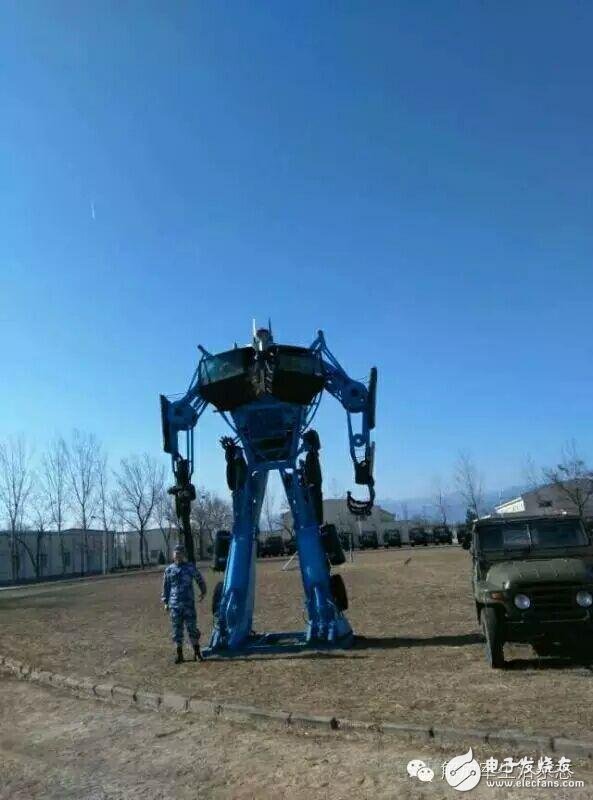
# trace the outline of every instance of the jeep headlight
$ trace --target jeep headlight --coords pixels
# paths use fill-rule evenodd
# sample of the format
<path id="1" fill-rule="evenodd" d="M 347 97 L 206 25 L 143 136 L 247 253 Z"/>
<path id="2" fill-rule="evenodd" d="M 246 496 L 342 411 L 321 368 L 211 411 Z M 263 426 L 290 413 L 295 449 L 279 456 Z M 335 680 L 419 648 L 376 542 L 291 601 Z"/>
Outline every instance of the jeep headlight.
<path id="1" fill-rule="evenodd" d="M 514 603 L 517 608 L 521 610 L 527 610 L 531 605 L 531 600 L 527 595 L 519 593 L 520 594 L 515 595 L 514 599 Z"/>
<path id="2" fill-rule="evenodd" d="M 576 601 L 579 606 L 583 608 L 590 608 L 593 604 L 593 596 L 590 591 L 582 590 L 577 592 L 576 597 Z"/>

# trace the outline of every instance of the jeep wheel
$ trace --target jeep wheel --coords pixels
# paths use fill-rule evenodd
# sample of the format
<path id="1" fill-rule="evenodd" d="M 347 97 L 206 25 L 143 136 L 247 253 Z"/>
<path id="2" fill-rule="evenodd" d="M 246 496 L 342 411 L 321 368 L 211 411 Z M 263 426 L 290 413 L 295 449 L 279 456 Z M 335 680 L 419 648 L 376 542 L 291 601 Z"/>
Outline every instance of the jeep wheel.
<path id="1" fill-rule="evenodd" d="M 569 653 L 576 662 L 581 664 L 590 665 L 593 661 L 593 642 L 590 636 L 585 635 L 582 639 L 571 643 L 564 647 L 564 651 Z"/>
<path id="2" fill-rule="evenodd" d="M 547 639 L 540 639 L 540 640 L 531 644 L 538 656 L 556 656 L 562 654 L 562 649 L 556 642 L 552 642 Z"/>
<path id="3" fill-rule="evenodd" d="M 482 609 L 481 616 L 482 630 L 485 640 L 485 648 L 487 661 L 492 669 L 503 669 L 505 665 L 504 656 L 504 638 L 502 625 L 496 609 L 490 606 L 486 606 Z"/>

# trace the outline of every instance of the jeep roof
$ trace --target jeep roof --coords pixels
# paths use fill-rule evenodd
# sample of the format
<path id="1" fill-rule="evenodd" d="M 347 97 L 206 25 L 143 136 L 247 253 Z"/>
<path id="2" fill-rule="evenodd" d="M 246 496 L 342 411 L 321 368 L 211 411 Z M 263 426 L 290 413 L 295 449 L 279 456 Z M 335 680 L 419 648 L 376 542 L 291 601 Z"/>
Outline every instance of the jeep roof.
<path id="1" fill-rule="evenodd" d="M 479 519 L 472 524 L 477 548 L 481 556 L 490 560 L 532 558 L 553 558 L 565 551 L 572 555 L 582 555 L 585 550 L 589 556 L 593 553 L 593 546 L 580 518 L 575 515 L 515 515 L 504 517 L 488 517 Z"/>

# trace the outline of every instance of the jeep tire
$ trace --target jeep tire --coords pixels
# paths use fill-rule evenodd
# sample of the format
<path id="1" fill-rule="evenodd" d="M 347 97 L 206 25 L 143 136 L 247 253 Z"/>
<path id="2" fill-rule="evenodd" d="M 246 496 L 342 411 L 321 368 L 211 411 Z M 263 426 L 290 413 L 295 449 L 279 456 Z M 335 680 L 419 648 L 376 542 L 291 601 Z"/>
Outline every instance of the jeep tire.
<path id="1" fill-rule="evenodd" d="M 491 606 L 483 606 L 481 613 L 481 620 L 482 630 L 485 640 L 485 649 L 487 661 L 491 668 L 496 669 L 503 669 L 505 665 L 504 656 L 504 635 L 502 622 L 497 609 Z"/>

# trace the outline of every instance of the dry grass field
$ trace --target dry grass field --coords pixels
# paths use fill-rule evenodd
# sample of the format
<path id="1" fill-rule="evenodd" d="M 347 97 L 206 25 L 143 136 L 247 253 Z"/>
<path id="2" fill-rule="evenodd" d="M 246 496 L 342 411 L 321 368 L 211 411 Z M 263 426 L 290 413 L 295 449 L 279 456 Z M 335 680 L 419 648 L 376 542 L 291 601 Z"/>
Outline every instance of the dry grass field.
<path id="1" fill-rule="evenodd" d="M 470 593 L 468 555 L 459 547 L 443 547 L 357 553 L 354 562 L 341 568 L 350 598 L 349 616 L 358 637 L 353 650 L 322 654 L 211 661 L 173 665 L 168 619 L 159 606 L 160 575 L 156 573 L 0 592 L 0 650 L 5 654 L 53 670 L 115 681 L 126 685 L 173 689 L 204 698 L 283 709 L 335 714 L 362 719 L 377 719 L 469 727 L 507 728 L 591 737 L 593 729 L 593 674 L 587 667 L 557 660 L 537 660 L 529 646 L 508 649 L 509 667 L 504 671 L 492 671 L 486 666 Z M 299 570 L 281 572 L 282 560 L 264 560 L 258 564 L 259 582 L 255 626 L 258 631 L 299 630 L 303 625 Z M 210 629 L 210 591 L 218 578 L 206 568 L 209 596 L 198 609 L 205 642 Z"/>
<path id="2" fill-rule="evenodd" d="M 459 750 L 438 750 L 433 747 L 382 740 L 380 736 L 362 739 L 339 732 L 316 735 L 306 731 L 276 729 L 200 718 L 195 715 L 176 716 L 146 712 L 133 707 L 113 706 L 38 685 L 4 678 L 0 681 L 0 800 L 202 800 L 403 800 L 445 800 L 456 794 L 440 778 L 443 761 L 459 754 Z M 510 790 L 488 786 L 484 780 L 468 794 L 474 800 L 504 800 L 520 796 L 521 800 L 590 800 L 593 777 L 589 763 L 573 763 L 574 775 L 584 782 L 583 788 Z M 408 776 L 405 765 L 412 759 L 420 758 L 436 773 L 433 783 L 423 783 Z M 492 751 L 478 747 L 480 758 Z M 500 747 L 499 758 L 509 754 Z"/>

